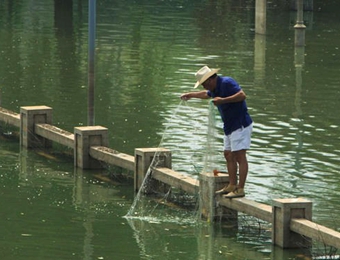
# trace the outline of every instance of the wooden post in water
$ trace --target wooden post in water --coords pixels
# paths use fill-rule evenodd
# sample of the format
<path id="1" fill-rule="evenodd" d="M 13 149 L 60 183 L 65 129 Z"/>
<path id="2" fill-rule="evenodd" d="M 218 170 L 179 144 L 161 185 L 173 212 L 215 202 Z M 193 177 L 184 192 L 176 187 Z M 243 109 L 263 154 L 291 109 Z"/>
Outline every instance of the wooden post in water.
<path id="1" fill-rule="evenodd" d="M 98 126 L 87 126 L 83 127 L 74 127 L 74 163 L 75 167 L 79 167 L 83 169 L 98 169 L 103 168 L 102 164 L 97 160 L 91 157 L 89 152 L 91 146 L 103 146 L 108 147 L 108 129 L 104 127 Z"/>
<path id="2" fill-rule="evenodd" d="M 170 150 L 163 148 L 135 148 L 135 161 L 134 184 L 134 192 L 138 192 L 142 185 L 145 177 L 148 171 L 151 166 L 156 167 L 166 167 L 171 169 L 172 159 Z M 159 188 L 151 184 L 149 188 Z M 146 189 L 143 191 L 147 193 L 151 190 Z M 156 180 L 153 180 L 155 185 Z M 159 182 L 156 183 L 160 184 Z"/>
<path id="3" fill-rule="evenodd" d="M 34 148 L 38 147 L 43 148 L 48 148 L 52 146 L 52 142 L 35 134 L 35 129 L 34 131 L 35 124 L 52 124 L 52 108 L 45 106 L 24 106 L 20 108 L 20 142 L 21 146 L 28 148 Z"/>
<path id="4" fill-rule="evenodd" d="M 311 247 L 311 240 L 296 233 L 290 230 L 290 225 L 291 219 L 296 218 L 300 218 L 310 220 L 312 219 L 312 202 L 302 198 L 294 198 L 290 199 L 277 199 L 273 201 L 272 212 L 272 240 L 273 244 L 280 246 L 282 248 L 292 248 Z"/>

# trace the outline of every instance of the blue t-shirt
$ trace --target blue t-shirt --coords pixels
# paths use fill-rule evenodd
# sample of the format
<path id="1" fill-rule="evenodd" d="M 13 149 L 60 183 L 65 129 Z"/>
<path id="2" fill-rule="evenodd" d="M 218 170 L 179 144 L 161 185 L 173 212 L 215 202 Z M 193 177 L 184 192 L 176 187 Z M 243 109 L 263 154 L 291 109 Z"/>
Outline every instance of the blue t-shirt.
<path id="1" fill-rule="evenodd" d="M 230 135 L 234 131 L 240 128 L 249 126 L 253 122 L 248 112 L 247 106 L 245 100 L 244 101 L 233 103 L 227 103 L 217 106 L 223 122 L 224 124 L 224 131 L 225 135 Z M 207 93 L 211 98 L 218 97 L 228 97 L 233 95 L 241 91 L 241 88 L 237 82 L 233 78 L 229 77 L 222 77 L 218 76 L 216 88 L 212 91 L 207 91 Z"/>

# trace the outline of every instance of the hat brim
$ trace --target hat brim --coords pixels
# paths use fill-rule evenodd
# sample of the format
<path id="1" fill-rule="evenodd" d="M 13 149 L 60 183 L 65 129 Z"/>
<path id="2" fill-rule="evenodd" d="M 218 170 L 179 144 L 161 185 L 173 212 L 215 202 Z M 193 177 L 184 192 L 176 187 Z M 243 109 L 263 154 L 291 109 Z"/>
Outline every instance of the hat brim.
<path id="1" fill-rule="evenodd" d="M 204 77 L 203 77 L 198 81 L 195 83 L 194 88 L 196 88 L 203 83 L 210 77 L 215 74 L 221 69 L 219 68 L 217 69 L 211 69 L 211 71 L 205 74 Z"/>

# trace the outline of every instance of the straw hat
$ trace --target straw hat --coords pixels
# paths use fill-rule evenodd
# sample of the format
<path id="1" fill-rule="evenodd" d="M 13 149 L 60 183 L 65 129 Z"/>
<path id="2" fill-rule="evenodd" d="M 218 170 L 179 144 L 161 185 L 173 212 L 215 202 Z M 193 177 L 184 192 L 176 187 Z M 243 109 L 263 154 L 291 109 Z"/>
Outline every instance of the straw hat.
<path id="1" fill-rule="evenodd" d="M 195 78 L 196 76 L 197 81 L 194 87 L 195 88 L 196 88 L 210 77 L 216 73 L 221 69 L 217 68 L 219 69 L 211 69 L 207 66 L 205 66 L 203 67 L 195 73 Z"/>

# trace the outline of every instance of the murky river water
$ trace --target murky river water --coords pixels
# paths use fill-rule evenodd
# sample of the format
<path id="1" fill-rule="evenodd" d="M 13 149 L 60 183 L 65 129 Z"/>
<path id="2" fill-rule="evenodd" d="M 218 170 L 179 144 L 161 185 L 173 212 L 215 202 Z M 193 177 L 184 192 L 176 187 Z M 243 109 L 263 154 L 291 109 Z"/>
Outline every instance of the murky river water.
<path id="1" fill-rule="evenodd" d="M 283 4 L 268 3 L 266 36 L 255 35 L 254 1 L 97 1 L 97 25 L 95 91 L 95 124 L 109 127 L 110 147 L 132 155 L 135 148 L 165 146 L 173 151 L 173 169 L 197 176 L 203 166 L 203 158 L 206 153 L 206 135 L 208 127 L 208 102 L 199 100 L 180 101 L 179 94 L 192 90 L 195 80 L 193 73 L 204 64 L 221 69 L 221 74 L 231 76 L 238 80 L 247 94 L 247 103 L 254 122 L 253 144 L 249 154 L 250 168 L 246 191 L 249 198 L 269 205 L 274 198 L 305 197 L 313 202 L 313 220 L 339 231 L 340 163 L 338 100 L 340 89 L 340 22 L 335 11 L 340 7 L 338 1 L 314 1 L 314 12 L 305 13 L 306 35 L 306 48 L 294 48 L 294 27 L 296 14 Z M 21 149 L 17 138 L 12 137 L 16 130 L 2 125 L 3 136 L 0 142 L 0 218 L 2 223 L 0 239 L 0 259 L 294 259 L 306 253 L 301 250 L 285 251 L 271 246 L 270 234 L 265 231 L 258 233 L 252 229 L 231 230 L 221 224 L 210 225 L 181 222 L 127 221 L 124 217 L 133 203 L 133 183 L 129 179 L 108 181 L 102 178 L 103 172 L 90 172 L 74 169 L 72 156 L 52 155 Z M 52 107 L 54 124 L 73 133 L 73 127 L 87 124 L 87 1 L 15 1 L 6 0 L 0 2 L 0 106 L 18 113 L 22 105 L 46 105 Z M 216 166 L 223 168 L 222 155 Z M 103 173 L 114 173 L 114 169 L 107 169 Z"/>

